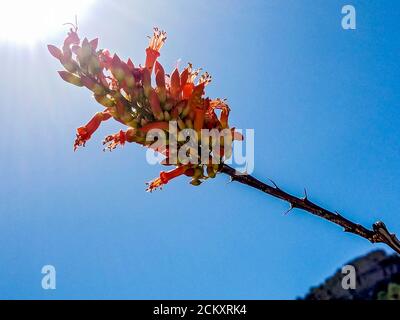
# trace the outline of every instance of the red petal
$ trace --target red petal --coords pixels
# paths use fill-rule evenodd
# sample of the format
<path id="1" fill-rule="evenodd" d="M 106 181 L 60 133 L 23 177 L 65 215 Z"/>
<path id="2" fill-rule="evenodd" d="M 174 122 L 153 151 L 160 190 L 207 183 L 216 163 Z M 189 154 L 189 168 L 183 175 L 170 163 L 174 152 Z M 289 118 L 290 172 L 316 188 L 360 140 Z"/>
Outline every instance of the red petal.
<path id="1" fill-rule="evenodd" d="M 89 42 L 93 50 L 96 50 L 98 45 L 98 38 L 96 38 L 94 39 Z"/>
<path id="2" fill-rule="evenodd" d="M 129 69 L 131 72 L 133 71 L 135 67 L 131 59 L 129 58 L 128 57 L 127 65 Z"/>
<path id="3" fill-rule="evenodd" d="M 172 74 L 171 77 L 171 95 L 175 98 L 177 98 L 180 92 L 180 78 L 178 69 L 176 68 Z"/>
<path id="4" fill-rule="evenodd" d="M 150 91 L 149 101 L 152 112 L 154 116 L 157 120 L 163 120 L 163 113 L 161 108 L 159 99 L 157 94 L 154 90 L 154 89 Z"/>

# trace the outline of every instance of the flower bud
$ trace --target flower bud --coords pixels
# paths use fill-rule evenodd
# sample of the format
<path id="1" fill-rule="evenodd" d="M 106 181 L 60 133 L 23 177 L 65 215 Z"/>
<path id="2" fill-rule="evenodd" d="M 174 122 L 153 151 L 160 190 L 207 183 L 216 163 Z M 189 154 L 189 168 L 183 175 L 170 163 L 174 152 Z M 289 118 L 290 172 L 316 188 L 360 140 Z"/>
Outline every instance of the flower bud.
<path id="1" fill-rule="evenodd" d="M 127 64 L 127 65 L 130 71 L 133 72 L 135 67 L 131 59 L 129 58 L 128 57 Z"/>
<path id="2" fill-rule="evenodd" d="M 194 186 L 199 186 L 202 182 L 200 180 L 196 179 L 192 179 L 190 182 L 190 184 L 192 184 Z"/>
<path id="3" fill-rule="evenodd" d="M 148 121 L 146 119 L 142 118 L 140 122 L 140 123 L 142 127 L 147 125 Z"/>
<path id="4" fill-rule="evenodd" d="M 178 99 L 181 90 L 180 85 L 180 78 L 178 69 L 176 68 L 172 74 L 171 77 L 171 81 L 170 88 L 171 94 L 173 98 Z"/>
<path id="5" fill-rule="evenodd" d="M 182 130 L 186 128 L 185 123 L 181 120 L 182 119 L 178 117 L 177 119 L 177 123 L 180 130 Z"/>
<path id="6" fill-rule="evenodd" d="M 96 39 L 92 39 L 89 43 L 93 51 L 97 51 L 96 50 L 98 46 L 98 38 L 94 38 Z"/>
<path id="7" fill-rule="evenodd" d="M 171 119 L 170 115 L 168 111 L 164 111 L 164 117 L 165 121 L 170 121 Z"/>
<path id="8" fill-rule="evenodd" d="M 178 117 L 181 113 L 186 104 L 186 102 L 185 101 L 181 101 L 176 105 L 174 106 L 171 112 L 171 117 L 174 119 L 178 118 Z"/>
<path id="9" fill-rule="evenodd" d="M 184 174 L 189 177 L 192 177 L 194 174 L 194 169 L 192 168 L 190 168 L 186 170 Z"/>
<path id="10" fill-rule="evenodd" d="M 184 118 L 188 116 L 191 110 L 190 104 L 186 104 L 186 105 L 183 109 L 181 114 L 182 118 Z"/>
<path id="11" fill-rule="evenodd" d="M 99 73 L 101 69 L 100 66 L 100 64 L 96 56 L 92 56 L 89 61 L 88 65 L 88 69 L 89 73 L 95 75 Z"/>
<path id="12" fill-rule="evenodd" d="M 136 119 L 132 119 L 132 120 L 126 123 L 126 125 L 132 128 L 137 128 L 138 126 L 138 121 Z"/>
<path id="13" fill-rule="evenodd" d="M 160 105 L 160 102 L 157 94 L 153 88 L 150 92 L 149 101 L 152 112 L 154 116 L 158 121 L 162 121 L 164 119 L 164 115 Z"/>
<path id="14" fill-rule="evenodd" d="M 122 62 L 119 57 L 115 54 L 114 55 L 111 62 L 110 68 L 112 75 L 119 81 L 117 82 L 121 82 L 123 81 L 125 77 L 125 73 L 122 66 Z"/>
<path id="15" fill-rule="evenodd" d="M 157 83 L 157 90 L 159 98 L 161 103 L 164 104 L 166 100 L 166 90 L 165 85 L 163 86 L 159 86 Z M 160 80 L 157 80 L 158 79 L 161 77 L 165 78 L 164 77 L 166 76 L 161 76 L 159 71 L 156 75 L 156 81 L 158 83 L 160 83 Z"/>
<path id="16" fill-rule="evenodd" d="M 196 109 L 195 113 L 194 128 L 197 132 L 201 132 L 200 131 L 203 127 L 205 117 L 205 113 L 204 110 L 200 109 Z"/>
<path id="17" fill-rule="evenodd" d="M 95 95 L 104 95 L 106 92 L 103 86 L 97 83 L 96 82 L 91 90 L 94 92 Z"/>
<path id="18" fill-rule="evenodd" d="M 61 59 L 63 55 L 62 50 L 57 47 L 53 45 L 49 45 L 47 46 L 49 51 L 52 56 L 59 60 L 61 60 Z"/>
<path id="19" fill-rule="evenodd" d="M 216 176 L 216 172 L 213 167 L 212 165 L 208 165 L 207 168 L 207 173 L 208 177 L 213 178 L 217 177 Z"/>
<path id="20" fill-rule="evenodd" d="M 164 104 L 163 107 L 164 110 L 166 111 L 170 111 L 172 108 L 174 104 L 173 100 L 171 99 L 167 99 Z"/>
<path id="21" fill-rule="evenodd" d="M 145 68 L 141 71 L 143 72 L 142 77 L 142 82 L 144 90 L 144 93 L 146 97 L 148 97 L 150 96 L 151 88 L 152 90 L 151 83 L 151 78 L 150 71 L 146 68 Z"/>
<path id="22" fill-rule="evenodd" d="M 185 68 L 181 74 L 180 77 L 180 83 L 182 89 L 187 82 L 189 75 L 189 69 L 187 68 Z"/>
<path id="23" fill-rule="evenodd" d="M 72 58 L 69 58 L 64 56 L 62 57 L 61 57 L 60 61 L 66 70 L 72 73 L 75 73 L 78 69 L 78 65 L 76 61 L 72 60 Z"/>
<path id="24" fill-rule="evenodd" d="M 91 54 L 92 54 L 92 47 L 91 47 L 87 38 L 85 38 L 82 42 L 82 47 L 78 49 L 77 50 L 77 59 L 79 62 L 81 66 L 87 66 L 89 62 Z"/>
<path id="25" fill-rule="evenodd" d="M 191 119 L 186 119 L 185 122 L 186 127 L 192 129 L 193 129 L 193 121 L 192 123 Z"/>
<path id="26" fill-rule="evenodd" d="M 229 110 L 228 108 L 224 108 L 221 110 L 220 121 L 222 128 L 228 128 L 228 124 Z"/>
<path id="27" fill-rule="evenodd" d="M 115 104 L 115 102 L 111 99 L 105 95 L 96 95 L 95 93 L 94 97 L 96 101 L 102 105 L 107 108 L 113 107 Z"/>
<path id="28" fill-rule="evenodd" d="M 196 167 L 198 168 L 195 168 L 193 177 L 196 178 L 202 178 L 203 176 L 203 169 L 200 167 Z"/>
<path id="29" fill-rule="evenodd" d="M 59 74 L 61 78 L 65 81 L 80 87 L 84 86 L 83 85 L 81 79 L 77 76 L 73 74 L 66 71 L 58 71 Z"/>

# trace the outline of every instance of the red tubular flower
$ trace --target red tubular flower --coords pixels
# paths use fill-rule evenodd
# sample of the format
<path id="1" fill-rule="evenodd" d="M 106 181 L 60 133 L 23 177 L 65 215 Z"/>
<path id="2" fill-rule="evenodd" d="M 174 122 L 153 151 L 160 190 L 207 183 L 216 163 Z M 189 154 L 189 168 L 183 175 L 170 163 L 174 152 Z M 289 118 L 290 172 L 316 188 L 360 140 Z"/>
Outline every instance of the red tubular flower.
<path id="1" fill-rule="evenodd" d="M 228 128 L 228 123 L 229 109 L 225 108 L 224 107 L 221 111 L 220 122 L 223 129 Z"/>
<path id="2" fill-rule="evenodd" d="M 218 109 L 221 110 L 221 113 L 219 121 L 217 121 L 216 116 L 214 117 L 214 121 L 216 121 L 219 122 L 220 126 L 222 129 L 229 128 L 228 123 L 228 121 L 230 110 L 229 106 L 222 100 L 220 99 L 215 99 L 217 100 L 212 100 L 210 103 L 210 110 Z"/>
<path id="3" fill-rule="evenodd" d="M 165 42 L 166 38 L 166 34 L 164 31 L 157 29 L 159 28 L 154 28 L 153 36 L 150 39 L 149 46 L 146 50 L 146 56 L 145 67 L 151 72 L 155 63 L 157 59 L 160 55 L 159 51 Z"/>
<path id="4" fill-rule="evenodd" d="M 232 140 L 242 141 L 244 138 L 242 134 L 236 131 L 235 132 L 235 128 L 231 128 L 232 136 Z"/>
<path id="5" fill-rule="evenodd" d="M 185 99 L 189 99 L 192 94 L 194 87 L 194 81 L 197 76 L 199 71 L 197 70 L 192 71 L 192 64 L 189 63 L 188 67 L 185 68 L 181 75 L 180 83 L 181 83 L 182 94 L 182 98 Z"/>
<path id="6" fill-rule="evenodd" d="M 120 130 L 117 134 L 110 135 L 106 137 L 103 141 L 103 145 L 106 145 L 103 150 L 104 152 L 107 148 L 110 152 L 111 151 L 117 147 L 119 145 L 123 146 L 125 144 L 126 140 L 126 134 L 124 131 Z"/>
<path id="7" fill-rule="evenodd" d="M 75 30 L 71 29 L 66 38 L 64 41 L 63 47 L 62 49 L 64 58 L 69 59 L 72 57 L 72 53 L 71 46 L 74 45 L 79 45 L 80 41 L 79 37 L 76 31 L 77 31 L 77 28 L 75 26 Z"/>
<path id="8" fill-rule="evenodd" d="M 187 83 L 183 85 L 182 90 L 182 98 L 185 99 L 189 99 L 193 93 L 194 85 L 193 83 Z"/>
<path id="9" fill-rule="evenodd" d="M 207 109 L 209 105 L 209 99 L 207 99 L 203 102 L 204 104 L 202 108 L 196 108 L 195 111 L 194 128 L 198 133 L 203 128 L 205 119 L 205 112 Z"/>
<path id="10" fill-rule="evenodd" d="M 100 112 L 96 113 L 94 117 L 84 126 L 81 127 L 77 129 L 77 133 L 75 142 L 74 143 L 74 151 L 80 146 L 85 146 L 86 142 L 90 139 L 92 134 L 97 130 L 100 125 L 102 121 L 105 121 L 111 118 L 111 114 L 109 112 L 105 111 L 106 112 Z"/>
<path id="11" fill-rule="evenodd" d="M 104 149 L 103 150 L 104 152 L 107 148 L 110 152 L 111 151 L 117 147 L 119 145 L 123 146 L 126 142 L 131 142 L 135 141 L 136 130 L 132 128 L 130 128 L 125 132 L 121 129 L 118 133 L 107 136 L 103 141 L 103 145 L 105 145 Z"/>
<path id="12" fill-rule="evenodd" d="M 157 189 L 157 188 L 161 188 L 171 180 L 175 178 L 184 174 L 186 170 L 190 168 L 190 165 L 183 165 L 171 170 L 166 172 L 162 171 L 159 177 L 148 183 L 147 182 L 148 187 L 145 191 L 151 192 Z"/>
<path id="13" fill-rule="evenodd" d="M 204 93 L 204 88 L 205 84 L 203 83 L 198 84 L 200 85 L 195 86 L 191 95 L 189 99 L 189 106 L 190 110 L 194 110 L 197 108 L 198 108 L 202 109 L 204 104 L 204 100 L 202 97 Z"/>
<path id="14" fill-rule="evenodd" d="M 70 31 L 67 36 L 65 40 L 64 41 L 64 46 L 67 47 L 71 46 L 72 45 L 79 45 L 80 41 L 79 37 L 77 33 L 77 29 L 75 25 L 74 29 L 70 29 Z"/>

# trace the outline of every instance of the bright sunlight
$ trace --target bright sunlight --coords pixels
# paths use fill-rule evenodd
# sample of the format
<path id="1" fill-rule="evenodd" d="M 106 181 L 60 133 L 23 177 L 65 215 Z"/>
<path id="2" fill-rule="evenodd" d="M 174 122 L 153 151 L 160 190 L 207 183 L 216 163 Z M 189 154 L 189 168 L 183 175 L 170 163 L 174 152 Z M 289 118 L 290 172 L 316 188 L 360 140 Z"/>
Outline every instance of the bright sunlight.
<path id="1" fill-rule="evenodd" d="M 31 45 L 41 40 L 45 39 L 49 36 L 65 29 L 62 25 L 67 22 L 74 22 L 76 14 L 80 20 L 92 3 L 93 5 L 94 0 L 70 0 L 66 1 L 44 0 L 12 0 L 2 2 L 0 10 L 0 41 L 4 41 L 22 44 Z"/>

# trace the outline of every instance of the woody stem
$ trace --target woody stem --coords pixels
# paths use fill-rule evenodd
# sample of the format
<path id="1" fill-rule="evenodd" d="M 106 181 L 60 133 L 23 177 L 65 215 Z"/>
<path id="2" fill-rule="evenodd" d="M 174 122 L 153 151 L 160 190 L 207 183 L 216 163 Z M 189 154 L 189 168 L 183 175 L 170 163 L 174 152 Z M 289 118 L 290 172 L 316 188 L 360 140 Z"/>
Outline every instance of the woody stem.
<path id="1" fill-rule="evenodd" d="M 387 245 L 400 255 L 400 242 L 395 235 L 390 233 L 383 222 L 380 221 L 373 224 L 372 229 L 369 229 L 361 225 L 351 221 L 336 212 L 332 212 L 321 207 L 310 201 L 306 194 L 303 198 L 299 198 L 288 193 L 279 188 L 275 183 L 271 181 L 272 185 L 269 185 L 261 181 L 250 175 L 241 173 L 237 171 L 233 168 L 225 164 L 221 166 L 220 172 L 224 173 L 230 176 L 232 181 L 235 181 L 249 186 L 255 188 L 272 196 L 288 202 L 290 205 L 290 210 L 297 208 L 329 221 L 344 228 L 344 231 L 358 235 L 368 240 L 372 243 L 383 243 Z"/>

